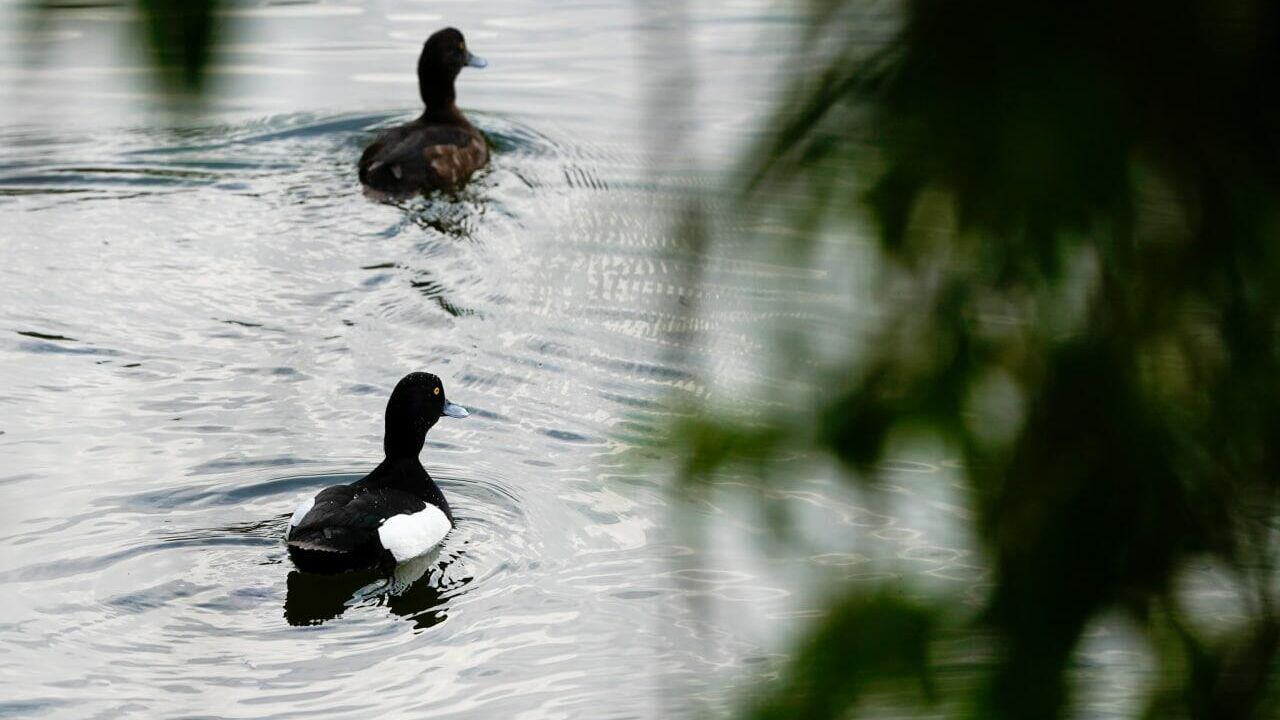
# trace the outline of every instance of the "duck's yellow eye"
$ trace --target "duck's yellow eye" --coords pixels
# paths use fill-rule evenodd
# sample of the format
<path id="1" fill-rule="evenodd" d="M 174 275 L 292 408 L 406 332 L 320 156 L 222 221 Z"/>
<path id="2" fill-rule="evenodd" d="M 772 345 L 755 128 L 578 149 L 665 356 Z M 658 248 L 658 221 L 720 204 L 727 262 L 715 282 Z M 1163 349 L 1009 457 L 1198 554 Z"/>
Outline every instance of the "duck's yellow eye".
<path id="1" fill-rule="evenodd" d="M 433 394 L 435 395 L 439 395 L 441 391 L 442 390 L 438 387 L 437 387 L 433 389 Z"/>
<path id="2" fill-rule="evenodd" d="M 465 47 L 465 43 L 460 43 L 459 48 L 460 51 L 464 51 L 464 53 L 466 49 Z"/>

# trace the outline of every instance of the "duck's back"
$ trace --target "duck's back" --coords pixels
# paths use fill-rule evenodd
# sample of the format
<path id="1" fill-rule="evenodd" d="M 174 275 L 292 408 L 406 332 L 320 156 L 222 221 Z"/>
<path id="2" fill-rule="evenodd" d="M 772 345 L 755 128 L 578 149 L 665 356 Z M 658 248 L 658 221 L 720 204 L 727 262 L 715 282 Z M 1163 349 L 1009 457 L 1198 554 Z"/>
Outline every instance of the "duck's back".
<path id="1" fill-rule="evenodd" d="M 362 483 L 326 488 L 298 509 L 291 520 L 286 542 L 290 557 L 299 568 L 315 572 L 337 572 L 380 565 L 394 564 L 424 554 L 440 543 L 452 526 L 447 507 L 429 503 L 417 494 L 398 488 Z"/>
<path id="2" fill-rule="evenodd" d="M 473 173 L 488 161 L 488 148 L 481 134 L 469 124 L 435 123 L 419 120 L 382 132 L 366 150 L 359 161 L 359 178 L 363 185 L 377 192 L 400 195 L 457 187 L 467 181 Z"/>

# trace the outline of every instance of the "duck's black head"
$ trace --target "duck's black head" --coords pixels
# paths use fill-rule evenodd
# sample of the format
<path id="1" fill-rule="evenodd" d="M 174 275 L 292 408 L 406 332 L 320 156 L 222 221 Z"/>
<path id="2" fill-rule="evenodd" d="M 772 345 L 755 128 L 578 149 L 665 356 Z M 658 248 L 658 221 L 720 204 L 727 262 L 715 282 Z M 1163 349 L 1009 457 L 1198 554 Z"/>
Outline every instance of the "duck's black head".
<path id="1" fill-rule="evenodd" d="M 387 405 L 385 419 L 384 451 L 388 457 L 416 457 L 421 451 L 427 431 L 443 416 L 465 419 L 469 414 L 466 409 L 447 400 L 441 380 L 433 374 L 422 372 L 415 372 L 407 375 L 397 384 Z"/>
<path id="2" fill-rule="evenodd" d="M 452 27 L 438 31 L 429 37 L 425 43 L 418 64 L 418 76 L 421 96 L 429 111 L 446 109 L 452 105 L 455 99 L 454 81 L 464 66 L 483 68 L 488 62 L 468 51 L 463 33 Z"/>

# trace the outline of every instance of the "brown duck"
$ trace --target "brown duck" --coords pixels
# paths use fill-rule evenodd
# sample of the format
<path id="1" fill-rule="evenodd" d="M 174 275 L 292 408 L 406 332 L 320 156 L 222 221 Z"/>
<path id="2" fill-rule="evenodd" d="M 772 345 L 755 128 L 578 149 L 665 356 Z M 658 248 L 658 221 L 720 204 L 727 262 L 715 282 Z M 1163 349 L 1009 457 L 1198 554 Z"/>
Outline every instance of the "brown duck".
<path id="1" fill-rule="evenodd" d="M 487 62 L 469 52 L 461 32 L 453 28 L 445 28 L 431 35 L 425 43 L 418 64 L 419 89 L 426 109 L 420 117 L 406 124 L 383 131 L 365 150 L 359 162 L 359 178 L 366 191 L 375 196 L 402 196 L 458 187 L 488 161 L 488 147 L 481 133 L 467 121 L 455 104 L 455 80 L 463 67 L 485 68 Z"/>

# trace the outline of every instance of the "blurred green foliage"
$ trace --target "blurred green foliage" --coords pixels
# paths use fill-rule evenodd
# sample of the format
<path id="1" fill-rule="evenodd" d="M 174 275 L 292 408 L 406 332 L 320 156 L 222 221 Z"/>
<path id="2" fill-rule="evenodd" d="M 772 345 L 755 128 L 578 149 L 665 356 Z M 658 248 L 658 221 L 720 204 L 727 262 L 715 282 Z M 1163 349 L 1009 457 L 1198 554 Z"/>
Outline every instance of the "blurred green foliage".
<path id="1" fill-rule="evenodd" d="M 927 645 L 933 620 L 928 611 L 900 598 L 882 594 L 865 597 L 853 591 L 834 603 L 821 623 L 797 651 L 779 688 L 752 712 L 755 718 L 785 717 L 794 720 L 813 720 L 846 716 L 868 688 L 893 689 L 914 695 L 927 702 L 933 695 L 927 652 Z"/>
<path id="2" fill-rule="evenodd" d="M 32 16 L 38 25 L 47 25 L 55 20 L 59 11 L 75 11 L 90 7 L 124 7 L 136 13 L 140 39 L 139 46 L 146 49 L 156 84 L 169 95 L 199 100 L 208 75 L 207 71 L 212 62 L 214 45 L 223 32 L 224 20 L 219 11 L 224 3 L 219 0 L 106 0 L 102 2 L 73 0 L 29 0 L 34 10 Z"/>
<path id="3" fill-rule="evenodd" d="M 189 92 L 200 90 L 206 77 L 205 71 L 211 60 L 211 51 L 218 27 L 216 11 L 220 4 L 218 0 L 137 0 L 142 15 L 147 38 L 156 66 L 167 86 Z"/>
<path id="4" fill-rule="evenodd" d="M 762 483 L 773 482 L 769 459 L 804 448 L 829 454 L 865 489 L 895 432 L 925 433 L 960 450 L 976 514 L 974 532 L 995 571 L 995 585 L 976 621 L 956 622 L 949 597 L 897 598 L 849 587 L 751 712 L 755 718 L 846 717 L 868 683 L 891 677 L 929 685 L 928 646 L 950 640 L 993 640 L 994 662 L 940 707 L 949 715 L 980 718 L 1060 718 L 1072 713 L 1071 661 L 1090 622 L 1119 611 L 1144 632 L 1159 666 L 1160 682 L 1143 701 L 1148 718 L 1258 718 L 1279 716 L 1280 624 L 1274 556 L 1280 531 L 1280 246 L 1280 3 L 1245 0 L 1083 0 L 1074 3 L 905 1 L 892 39 L 872 42 L 852 21 L 867 5 L 850 0 L 814 0 L 807 35 L 795 65 L 822 71 L 799 73 L 750 172 L 743 212 L 787 217 L 802 250 L 832 227 L 854 228 L 868 219 L 877 228 L 886 298 L 883 317 L 865 350 L 831 374 L 854 379 L 786 422 L 747 428 L 721 418 L 681 428 L 686 480 L 704 482 L 728 462 L 752 463 Z M 1215 560 L 1244 598 L 1245 618 L 1226 631 L 1207 633 L 1175 586 L 1191 562 Z M 994 417 L 984 404 L 993 394 L 1011 398 Z M 816 433 L 799 427 L 818 417 Z"/>

